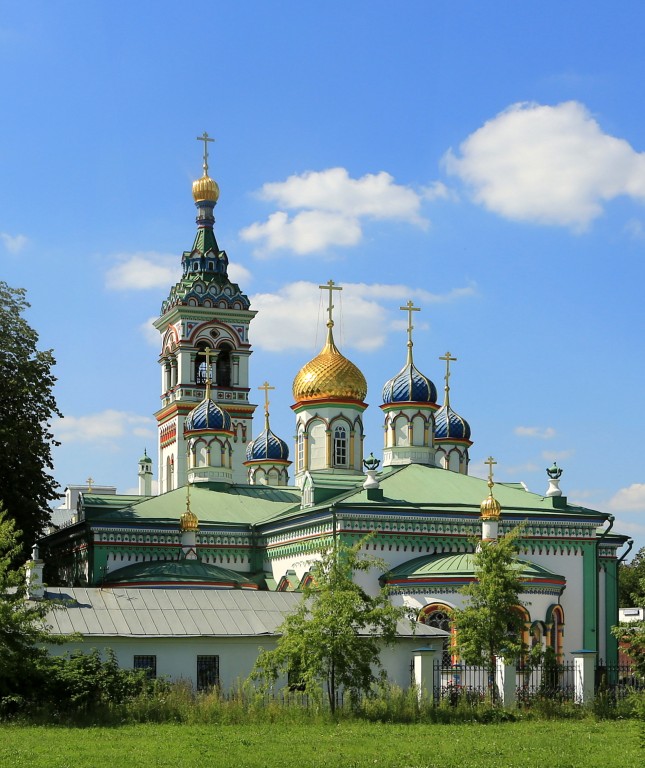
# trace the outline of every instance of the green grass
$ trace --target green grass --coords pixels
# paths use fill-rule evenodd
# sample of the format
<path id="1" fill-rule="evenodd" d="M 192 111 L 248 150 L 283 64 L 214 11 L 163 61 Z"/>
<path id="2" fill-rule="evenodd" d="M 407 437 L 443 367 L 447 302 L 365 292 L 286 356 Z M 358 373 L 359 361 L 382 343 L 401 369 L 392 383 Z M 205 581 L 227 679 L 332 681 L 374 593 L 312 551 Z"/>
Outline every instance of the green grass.
<path id="1" fill-rule="evenodd" d="M 367 766 L 379 768 L 532 768 L 537 765 L 558 768 L 640 768 L 645 762 L 645 751 L 642 747 L 643 723 L 637 720 L 597 721 L 590 717 L 579 721 L 541 721 L 480 725 L 393 725 L 350 721 L 337 724 L 182 725 L 150 725 L 79 728 L 0 725 L 0 766 L 15 768 L 165 768 L 218 768 L 222 766 L 240 768 L 276 767 L 281 768 L 353 768 Z"/>

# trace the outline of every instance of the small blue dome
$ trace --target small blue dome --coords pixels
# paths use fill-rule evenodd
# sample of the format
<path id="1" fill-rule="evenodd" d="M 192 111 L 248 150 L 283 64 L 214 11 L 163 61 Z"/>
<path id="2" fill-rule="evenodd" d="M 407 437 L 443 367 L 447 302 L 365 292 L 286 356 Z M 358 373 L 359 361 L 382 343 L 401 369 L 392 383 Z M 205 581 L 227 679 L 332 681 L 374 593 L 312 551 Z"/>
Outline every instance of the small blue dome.
<path id="1" fill-rule="evenodd" d="M 435 439 L 444 440 L 455 439 L 470 440 L 471 430 L 469 424 L 462 417 L 455 413 L 449 405 L 444 405 L 435 413 Z"/>
<path id="2" fill-rule="evenodd" d="M 437 391 L 434 383 L 421 373 L 412 362 L 408 362 L 400 372 L 386 383 L 383 388 L 383 404 L 402 402 L 411 402 L 436 403 Z"/>
<path id="3" fill-rule="evenodd" d="M 289 450 L 287 444 L 279 438 L 269 429 L 265 429 L 257 438 L 249 443 L 246 450 L 246 461 L 259 460 L 288 460 L 289 454 Z"/>
<path id="4" fill-rule="evenodd" d="M 188 415 L 185 422 L 185 430 L 190 431 L 200 430 L 231 431 L 231 419 L 229 414 L 215 403 L 212 399 L 208 398 L 199 403 Z"/>

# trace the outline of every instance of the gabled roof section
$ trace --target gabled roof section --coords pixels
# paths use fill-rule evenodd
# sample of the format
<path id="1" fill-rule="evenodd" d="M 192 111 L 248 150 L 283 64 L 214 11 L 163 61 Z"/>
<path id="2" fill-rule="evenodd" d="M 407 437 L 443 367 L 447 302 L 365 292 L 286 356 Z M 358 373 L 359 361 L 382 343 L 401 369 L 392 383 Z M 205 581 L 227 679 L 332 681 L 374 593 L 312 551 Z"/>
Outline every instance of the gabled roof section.
<path id="1" fill-rule="evenodd" d="M 234 485 L 211 488 L 192 485 L 191 490 L 191 508 L 201 523 L 250 525 L 300 505 L 300 493 L 298 489 L 285 487 Z M 93 505 L 86 509 L 86 517 L 93 522 L 129 523 L 144 522 L 177 523 L 186 505 L 186 491 L 185 487 L 154 497 L 124 497 L 125 504 Z M 133 498 L 137 499 L 137 503 L 127 503 Z"/>
<path id="2" fill-rule="evenodd" d="M 383 492 L 383 501 L 375 502 L 370 501 L 366 490 L 361 487 L 338 502 L 343 507 L 355 505 L 373 505 L 377 507 L 407 507 L 441 511 L 472 512 L 479 515 L 480 504 L 489 494 L 486 480 L 439 468 L 410 463 L 380 476 L 380 487 Z M 495 485 L 495 496 L 501 504 L 503 515 L 509 517 L 519 516 L 526 517 L 549 515 L 561 517 L 571 515 L 593 519 L 599 525 L 609 516 L 604 513 L 567 503 L 566 497 L 547 497 L 528 491 L 521 485 L 500 483 Z"/>
<path id="3" fill-rule="evenodd" d="M 86 637 L 252 637 L 274 635 L 286 616 L 297 608 L 302 598 L 301 594 L 242 590 L 192 589 L 78 588 L 48 588 L 46 598 L 63 601 L 63 605 L 47 614 L 45 621 L 51 626 L 54 634 L 69 635 L 78 633 Z M 422 624 L 399 621 L 396 634 L 400 637 L 417 637 L 421 640 L 432 636 L 443 637 L 449 633 Z"/>

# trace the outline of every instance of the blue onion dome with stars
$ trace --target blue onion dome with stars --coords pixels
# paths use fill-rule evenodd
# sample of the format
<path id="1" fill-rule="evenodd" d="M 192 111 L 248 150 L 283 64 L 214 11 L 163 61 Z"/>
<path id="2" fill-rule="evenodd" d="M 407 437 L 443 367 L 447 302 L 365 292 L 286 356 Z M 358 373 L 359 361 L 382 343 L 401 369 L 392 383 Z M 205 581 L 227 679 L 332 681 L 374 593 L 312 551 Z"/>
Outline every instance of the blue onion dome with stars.
<path id="1" fill-rule="evenodd" d="M 434 436 L 436 440 L 470 440 L 471 430 L 467 421 L 453 410 L 450 404 L 450 389 L 449 382 L 451 374 L 450 369 L 450 363 L 458 359 L 452 356 L 450 352 L 446 352 L 445 355 L 438 358 L 446 363 L 445 383 L 444 394 L 444 404 L 435 414 L 435 432 Z"/>
<path id="2" fill-rule="evenodd" d="M 269 400 L 268 393 L 275 388 L 266 381 L 259 389 L 264 391 L 264 411 L 265 427 L 263 432 L 256 438 L 249 443 L 246 450 L 246 461 L 262 461 L 266 460 L 277 461 L 287 461 L 289 456 L 289 450 L 287 444 L 273 433 L 270 428 L 269 419 Z"/>
<path id="3" fill-rule="evenodd" d="M 435 439 L 448 439 L 469 440 L 471 435 L 471 430 L 467 421 L 453 410 L 449 404 L 445 404 L 435 413 Z"/>
<path id="4" fill-rule="evenodd" d="M 412 402 L 436 404 L 437 392 L 434 383 L 419 371 L 414 364 L 412 352 L 413 345 L 412 336 L 412 313 L 420 311 L 419 307 L 414 307 L 413 301 L 408 301 L 406 306 L 399 308 L 408 313 L 407 338 L 407 358 L 405 366 L 400 370 L 398 374 L 385 383 L 382 394 L 384 404 Z"/>
<path id="5" fill-rule="evenodd" d="M 246 450 L 246 457 L 247 461 L 260 460 L 271 460 L 286 461 L 289 457 L 289 450 L 287 444 L 273 433 L 270 429 L 265 429 L 260 435 L 249 443 Z"/>
<path id="6" fill-rule="evenodd" d="M 409 361 L 398 374 L 386 382 L 383 388 L 383 400 L 384 404 L 404 402 L 411 402 L 436 403 L 437 391 L 434 383 L 419 371 L 413 363 Z"/>
<path id="7" fill-rule="evenodd" d="M 185 431 L 231 431 L 231 419 L 229 413 L 215 403 L 210 397 L 205 397 L 188 415 L 185 422 Z"/>

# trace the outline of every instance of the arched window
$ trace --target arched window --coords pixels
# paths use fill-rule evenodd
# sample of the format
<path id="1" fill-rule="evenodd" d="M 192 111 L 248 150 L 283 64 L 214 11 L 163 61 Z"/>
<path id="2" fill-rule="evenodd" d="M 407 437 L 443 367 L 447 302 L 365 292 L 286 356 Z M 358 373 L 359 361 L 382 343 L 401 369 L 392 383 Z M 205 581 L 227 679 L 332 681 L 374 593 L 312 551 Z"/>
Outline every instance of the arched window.
<path id="1" fill-rule="evenodd" d="M 432 604 L 423 609 L 419 616 L 419 620 L 426 625 L 452 633 L 452 627 L 451 608 L 443 604 Z M 445 637 L 442 642 L 442 666 L 450 666 L 452 662 L 451 651 L 452 637 Z"/>
<path id="2" fill-rule="evenodd" d="M 563 649 L 564 623 L 564 614 L 561 605 L 554 605 L 547 612 L 547 628 L 548 634 L 547 636 L 548 644 L 554 651 L 557 659 L 560 661 L 562 657 Z"/>
<path id="3" fill-rule="evenodd" d="M 205 384 L 207 379 L 207 369 L 205 351 L 206 345 L 202 343 L 199 344 L 195 357 L 194 370 L 194 379 L 197 384 Z"/>
<path id="4" fill-rule="evenodd" d="M 298 433 L 297 444 L 297 470 L 302 472 L 305 468 L 304 455 L 304 430 L 301 429 Z"/>
<path id="5" fill-rule="evenodd" d="M 333 465 L 339 467 L 344 467 L 348 465 L 348 456 L 347 433 L 346 426 L 335 426 L 333 441 Z"/>
<path id="6" fill-rule="evenodd" d="M 229 344 L 224 344 L 219 348 L 219 352 L 216 363 L 216 385 L 220 387 L 231 387 L 231 371 L 232 367 L 231 362 L 231 356 L 232 348 Z"/>

